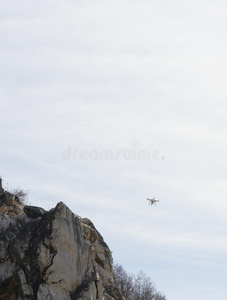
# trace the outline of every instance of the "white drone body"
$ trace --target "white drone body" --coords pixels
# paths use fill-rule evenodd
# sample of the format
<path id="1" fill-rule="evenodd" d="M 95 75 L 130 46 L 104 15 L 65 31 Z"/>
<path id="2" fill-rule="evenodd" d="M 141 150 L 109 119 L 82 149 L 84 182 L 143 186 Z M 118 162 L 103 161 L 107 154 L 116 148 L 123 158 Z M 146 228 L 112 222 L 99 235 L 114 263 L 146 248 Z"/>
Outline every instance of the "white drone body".
<path id="1" fill-rule="evenodd" d="M 154 198 L 151 199 L 147 198 L 148 202 L 149 200 L 149 205 L 151 205 L 155 204 L 155 206 L 157 202 L 158 202 L 160 201 Z"/>

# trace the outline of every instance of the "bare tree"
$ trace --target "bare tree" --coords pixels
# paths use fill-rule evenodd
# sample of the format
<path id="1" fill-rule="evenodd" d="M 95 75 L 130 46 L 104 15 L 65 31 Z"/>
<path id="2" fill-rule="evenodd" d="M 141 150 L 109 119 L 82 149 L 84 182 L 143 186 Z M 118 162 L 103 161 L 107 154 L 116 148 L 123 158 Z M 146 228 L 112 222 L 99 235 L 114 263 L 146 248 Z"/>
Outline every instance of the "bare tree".
<path id="1" fill-rule="evenodd" d="M 133 275 L 129 274 L 125 271 L 121 265 L 116 264 L 115 266 L 114 264 L 114 278 L 115 284 L 122 293 L 126 299 L 130 299 L 131 296 L 134 292 L 134 282 Z"/>
<path id="2" fill-rule="evenodd" d="M 114 278 L 115 284 L 122 293 L 124 297 L 128 300 L 166 300 L 166 296 L 162 294 L 156 290 L 150 278 L 142 271 L 141 271 L 136 275 L 128 274 L 121 265 L 116 264 L 114 267 Z"/>
<path id="3" fill-rule="evenodd" d="M 20 201 L 25 202 L 26 202 L 28 195 L 29 191 L 30 190 L 26 191 L 20 188 L 15 188 L 17 189 L 11 189 L 10 192 L 12 194 L 15 196 L 15 200 L 17 198 L 19 198 Z"/>

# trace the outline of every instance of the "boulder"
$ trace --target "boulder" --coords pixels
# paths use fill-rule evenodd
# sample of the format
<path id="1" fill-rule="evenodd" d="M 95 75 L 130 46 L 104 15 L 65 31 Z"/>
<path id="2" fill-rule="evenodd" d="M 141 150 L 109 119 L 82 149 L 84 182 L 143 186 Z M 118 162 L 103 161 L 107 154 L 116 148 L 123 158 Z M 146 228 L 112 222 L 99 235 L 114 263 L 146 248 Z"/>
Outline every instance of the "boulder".
<path id="1" fill-rule="evenodd" d="M 44 215 L 45 211 L 43 208 L 34 206 L 24 206 L 24 208 L 23 209 L 26 214 L 28 218 L 35 218 L 42 217 Z"/>
<path id="2" fill-rule="evenodd" d="M 113 262 L 111 252 L 100 233 L 96 229 L 94 225 L 90 220 L 82 218 L 74 214 L 62 201 L 53 209 L 46 211 L 40 207 L 28 206 L 24 206 L 18 215 L 12 216 L 6 213 L 0 211 L 0 219 L 4 221 L 1 226 L 0 244 L 1 248 L 0 255 L 0 299 L 9 299 L 13 300 L 30 299 L 81 300 L 124 300 L 118 289 L 114 286 L 113 275 Z"/>

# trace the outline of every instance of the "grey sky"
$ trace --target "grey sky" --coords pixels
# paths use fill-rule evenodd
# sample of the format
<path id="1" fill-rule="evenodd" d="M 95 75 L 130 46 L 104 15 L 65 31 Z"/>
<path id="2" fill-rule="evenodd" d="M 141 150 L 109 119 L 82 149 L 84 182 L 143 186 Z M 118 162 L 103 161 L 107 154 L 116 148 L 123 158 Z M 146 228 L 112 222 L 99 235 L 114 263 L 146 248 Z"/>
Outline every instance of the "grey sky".
<path id="1" fill-rule="evenodd" d="M 225 1 L 118 1 L 27 1 L 3 0 L 0 4 L 0 37 L 1 145 L 0 154 L 1 170 L 5 185 L 30 189 L 30 203 L 49 209 L 62 200 L 76 213 L 93 221 L 113 251 L 114 260 L 133 273 L 143 269 L 157 284 L 157 288 L 165 293 L 169 300 L 223 300 L 227 294 L 226 282 L 227 224 L 226 147 L 227 73 L 226 50 L 227 46 L 226 21 L 227 5 Z M 156 197 L 161 201 L 154 208 L 147 205 L 146 197 Z M 150 153 L 150 159 L 139 159 L 137 155 L 143 149 Z M 104 150 L 111 152 L 116 158 L 100 159 Z"/>

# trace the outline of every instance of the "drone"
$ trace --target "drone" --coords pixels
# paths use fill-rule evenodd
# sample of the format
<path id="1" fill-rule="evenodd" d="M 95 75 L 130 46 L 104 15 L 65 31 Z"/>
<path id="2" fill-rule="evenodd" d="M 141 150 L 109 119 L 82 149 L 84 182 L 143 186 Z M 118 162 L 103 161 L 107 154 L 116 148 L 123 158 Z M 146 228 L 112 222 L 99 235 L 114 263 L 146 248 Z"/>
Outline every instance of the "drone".
<path id="1" fill-rule="evenodd" d="M 147 198 L 148 202 L 149 200 L 149 205 L 151 205 L 155 204 L 155 206 L 157 202 L 158 202 L 160 201 L 154 198 L 151 199 Z"/>

